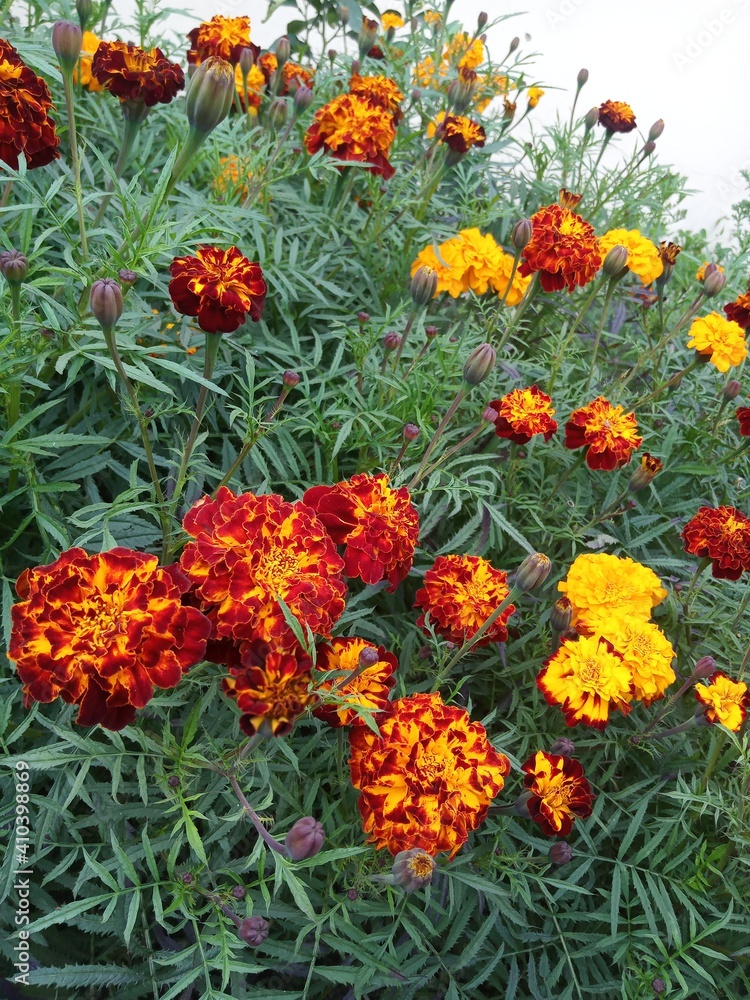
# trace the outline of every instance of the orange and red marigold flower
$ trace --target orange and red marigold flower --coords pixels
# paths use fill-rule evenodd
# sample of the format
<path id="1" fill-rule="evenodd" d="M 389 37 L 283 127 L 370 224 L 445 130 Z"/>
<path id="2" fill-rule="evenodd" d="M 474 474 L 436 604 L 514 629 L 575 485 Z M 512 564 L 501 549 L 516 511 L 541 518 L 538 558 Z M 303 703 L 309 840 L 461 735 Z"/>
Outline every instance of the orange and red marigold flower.
<path id="1" fill-rule="evenodd" d="M 387 714 L 378 718 L 379 736 L 364 725 L 354 725 L 350 731 L 351 758 L 349 762 L 353 786 L 360 791 L 359 808 L 368 840 L 379 849 L 387 848 L 393 855 L 419 847 L 431 855 L 448 850 L 453 857 L 470 835 L 484 820 L 492 800 L 501 791 L 510 768 L 509 760 L 491 745 L 482 724 L 471 721 L 466 710 L 444 704 L 440 694 L 415 694 L 393 702 Z"/>
<path id="2" fill-rule="evenodd" d="M 374 476 L 359 472 L 350 479 L 331 486 L 320 485 L 307 489 L 302 500 L 313 509 L 335 543 L 344 546 L 344 563 L 346 576 L 361 578 L 366 584 L 375 584 L 387 577 L 391 593 L 409 573 L 419 533 L 419 515 L 406 488 L 392 489 L 384 472 Z"/>
<path id="3" fill-rule="evenodd" d="M 103 88 L 107 89 L 122 101 L 141 101 L 148 109 L 159 103 L 168 104 L 184 86 L 184 75 L 181 67 L 169 61 L 157 47 L 147 51 L 135 45 L 117 41 L 108 42 L 102 41 L 93 56 L 91 74 Z"/>
<path id="4" fill-rule="evenodd" d="M 417 591 L 415 603 L 424 613 L 418 618 L 417 625 L 424 627 L 428 612 L 436 631 L 449 641 L 460 645 L 472 638 L 487 619 L 508 596 L 507 573 L 494 568 L 485 558 L 475 556 L 453 554 L 437 557 L 432 568 L 425 573 L 424 587 Z M 516 607 L 511 604 L 504 610 L 476 646 L 506 641 L 508 637 L 507 624 Z"/>
<path id="5" fill-rule="evenodd" d="M 355 94 L 344 94 L 335 98 L 316 112 L 314 121 L 307 131 L 305 141 L 308 152 L 313 155 L 323 148 L 338 160 L 368 163 L 372 172 L 381 176 L 386 180 L 393 176 L 395 170 L 388 160 L 388 154 L 396 133 L 393 116 L 381 107 Z"/>
<path id="6" fill-rule="evenodd" d="M 240 727 L 247 735 L 283 736 L 291 732 L 297 718 L 317 701 L 315 693 L 311 691 L 312 663 L 309 657 L 301 652 L 264 651 L 259 643 L 252 643 L 250 652 L 242 657 L 247 665 L 230 668 L 230 675 L 221 682 L 225 694 L 236 702 L 241 712 Z"/>
<path id="7" fill-rule="evenodd" d="M 566 724 L 571 727 L 583 723 L 597 729 L 605 729 L 611 711 L 616 709 L 627 715 L 630 711 L 633 696 L 632 671 L 612 644 L 598 634 L 563 641 L 557 651 L 550 656 L 537 676 L 537 685 L 549 705 L 559 705 L 563 709 Z"/>
<path id="8" fill-rule="evenodd" d="M 187 54 L 188 63 L 197 65 L 211 56 L 220 58 L 233 64 L 238 62 L 243 48 L 250 48 L 256 60 L 261 49 L 250 41 L 251 22 L 247 16 L 229 17 L 214 15 L 209 22 L 204 22 L 189 32 L 187 36 L 190 42 L 190 48 Z"/>
<path id="9" fill-rule="evenodd" d="M 87 726 L 98 724 L 117 731 L 132 722 L 138 709 L 148 704 L 157 688 L 167 689 L 177 685 L 185 672 L 203 659 L 211 622 L 198 610 L 181 603 L 191 584 L 177 566 L 159 567 L 157 557 L 121 548 L 90 556 L 82 548 L 71 548 L 51 564 L 24 571 L 16 584 L 21 602 L 12 607 L 12 628 L 8 657 L 15 662 L 24 690 L 26 708 L 34 701 L 49 703 L 59 696 L 66 702 L 80 706 L 76 723 Z"/>
<path id="10" fill-rule="evenodd" d="M 522 275 L 527 276 L 539 271 L 542 290 L 546 292 L 556 291 L 567 287 L 570 292 L 585 285 L 595 277 L 602 263 L 602 258 L 594 228 L 574 212 L 557 204 L 542 208 L 532 216 L 532 239 L 523 251 L 523 262 L 519 270 Z"/>
<path id="11" fill-rule="evenodd" d="M 687 553 L 712 560 L 712 574 L 715 578 L 738 580 L 744 571 L 750 571 L 750 519 L 732 506 L 721 506 L 714 508 L 703 506 L 685 526 L 682 535 Z"/>
<path id="12" fill-rule="evenodd" d="M 737 299 L 723 307 L 725 313 L 728 320 L 737 324 L 744 330 L 750 329 L 750 291 L 738 295 Z"/>
<path id="13" fill-rule="evenodd" d="M 352 724 L 358 717 L 357 709 L 361 708 L 380 713 L 388 707 L 390 692 L 395 685 L 395 672 L 398 666 L 397 657 L 382 646 L 378 646 L 356 637 L 333 638 L 329 644 L 319 647 L 317 653 L 316 670 L 331 674 L 315 686 L 315 692 L 322 702 L 314 710 L 313 714 L 335 728 Z M 363 650 L 373 651 L 378 656 L 374 663 L 362 666 L 360 659 Z M 335 697 L 326 699 L 327 694 Z"/>
<path id="14" fill-rule="evenodd" d="M 599 123 L 609 132 L 627 133 L 636 128 L 635 114 L 630 106 L 624 102 L 607 100 L 599 107 Z"/>
<path id="15" fill-rule="evenodd" d="M 49 116 L 52 106 L 51 96 L 46 82 L 24 63 L 17 51 L 9 42 L 0 37 L 0 159 L 13 169 L 18 170 L 20 154 L 25 157 L 28 169 L 44 166 L 58 156 L 59 139 L 54 122 Z"/>
<path id="16" fill-rule="evenodd" d="M 564 446 L 569 449 L 586 448 L 586 464 L 593 470 L 604 470 L 611 471 L 629 463 L 633 452 L 641 445 L 643 438 L 638 435 L 638 426 L 634 413 L 625 413 L 622 406 L 613 406 L 605 397 L 599 396 L 589 404 L 574 411 L 566 424 Z"/>
<path id="17" fill-rule="evenodd" d="M 225 249 L 213 246 L 199 246 L 195 256 L 175 258 L 170 266 L 169 292 L 176 310 L 185 315 L 197 317 L 200 328 L 209 333 L 231 333 L 244 323 L 248 313 L 253 321 L 258 321 L 262 315 L 267 289 L 260 265 L 245 258 L 236 246 Z"/>
<path id="18" fill-rule="evenodd" d="M 484 129 L 480 124 L 465 116 L 450 114 L 445 116 L 437 128 L 436 134 L 440 135 L 440 140 L 456 153 L 463 154 L 474 146 L 483 147 L 486 141 L 486 134 Z"/>
<path id="19" fill-rule="evenodd" d="M 495 422 L 495 430 L 497 435 L 520 445 L 528 443 L 534 435 L 542 434 L 547 442 L 557 430 L 558 424 L 553 418 L 555 411 L 552 407 L 551 398 L 535 386 L 513 390 L 500 399 L 491 401 L 488 405 L 498 413 Z"/>
<path id="20" fill-rule="evenodd" d="M 404 99 L 404 95 L 392 79 L 383 75 L 361 76 L 355 73 L 350 80 L 349 92 L 362 99 L 367 100 L 372 104 L 390 113 L 393 117 L 393 122 L 396 126 L 403 116 L 401 109 L 401 103 Z"/>
<path id="21" fill-rule="evenodd" d="M 293 649 L 297 643 L 278 602 L 280 597 L 303 627 L 326 638 L 344 610 L 345 585 L 341 574 L 344 564 L 326 530 L 311 508 L 302 503 L 287 503 L 278 495 L 256 496 L 251 493 L 236 495 L 223 486 L 213 499 L 206 495 L 187 513 L 182 526 L 193 539 L 182 552 L 181 566 L 192 582 L 198 599 L 214 626 L 213 638 L 243 643 L 258 639 L 272 644 L 275 649 Z"/>
<path id="22" fill-rule="evenodd" d="M 736 410 L 736 414 L 739 424 L 739 433 L 743 436 L 750 437 L 750 407 L 740 407 Z"/>
<path id="23" fill-rule="evenodd" d="M 695 697 L 704 707 L 705 720 L 712 724 L 720 724 L 734 732 L 739 732 L 746 719 L 750 705 L 750 692 L 745 682 L 735 682 L 720 671 L 716 671 L 710 677 L 707 684 L 696 684 L 695 689 Z"/>
<path id="24" fill-rule="evenodd" d="M 526 794 L 523 798 L 532 820 L 540 825 L 542 832 L 548 836 L 566 836 L 570 833 L 574 820 L 591 815 L 593 796 L 581 764 L 570 757 L 538 751 L 522 765 Z"/>

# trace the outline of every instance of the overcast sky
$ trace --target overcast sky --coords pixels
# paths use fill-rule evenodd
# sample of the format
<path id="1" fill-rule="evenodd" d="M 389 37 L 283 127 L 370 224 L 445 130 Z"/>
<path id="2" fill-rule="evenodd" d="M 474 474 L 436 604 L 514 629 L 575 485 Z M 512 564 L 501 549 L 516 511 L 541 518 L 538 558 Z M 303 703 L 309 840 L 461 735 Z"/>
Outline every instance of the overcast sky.
<path id="1" fill-rule="evenodd" d="M 553 120 L 558 110 L 566 115 L 579 68 L 588 67 L 591 77 L 580 98 L 581 110 L 608 99 L 628 101 L 644 134 L 659 117 L 667 124 L 658 146 L 660 158 L 687 175 L 696 193 L 688 202 L 688 226 L 714 231 L 717 220 L 728 213 L 732 203 L 748 195 L 740 170 L 750 168 L 750 114 L 748 98 L 748 40 L 750 36 L 750 0 L 502 0 L 454 0 L 451 17 L 473 27 L 480 10 L 509 12 L 521 8 L 527 11 L 493 29 L 489 42 L 495 57 L 501 59 L 513 34 L 520 35 L 525 51 L 538 53 L 534 75 L 548 89 L 535 114 L 539 120 Z M 248 15 L 252 20 L 252 39 L 262 46 L 271 45 L 294 15 L 293 7 L 282 8 L 264 24 L 267 0 L 185 0 L 182 10 L 188 13 L 172 15 L 170 27 L 181 34 L 213 14 Z M 131 0 L 119 0 L 114 6 L 124 15 L 136 5 Z M 384 0 L 379 9 L 404 9 L 399 0 Z"/>

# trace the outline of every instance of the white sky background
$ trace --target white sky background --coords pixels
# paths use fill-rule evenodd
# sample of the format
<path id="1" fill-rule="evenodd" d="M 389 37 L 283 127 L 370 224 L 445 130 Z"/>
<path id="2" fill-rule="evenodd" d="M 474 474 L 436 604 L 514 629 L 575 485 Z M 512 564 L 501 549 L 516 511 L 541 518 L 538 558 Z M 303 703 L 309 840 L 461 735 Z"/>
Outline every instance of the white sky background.
<path id="1" fill-rule="evenodd" d="M 632 106 L 644 137 L 653 122 L 662 117 L 667 125 L 657 145 L 659 158 L 685 174 L 696 193 L 687 201 L 687 226 L 716 233 L 716 223 L 729 213 L 731 204 L 749 195 L 739 171 L 750 168 L 750 112 L 747 53 L 750 36 L 750 0 L 502 0 L 455 0 L 450 17 L 472 28 L 481 9 L 491 16 L 520 9 L 527 11 L 491 30 L 488 41 L 495 59 L 502 59 L 514 34 L 522 38 L 522 51 L 539 53 L 530 72 L 548 91 L 534 113 L 535 121 L 553 121 L 557 112 L 567 118 L 579 68 L 588 67 L 591 76 L 578 101 L 581 112 L 608 99 L 626 101 Z M 264 24 L 267 0 L 187 0 L 181 9 L 187 13 L 172 15 L 168 27 L 181 35 L 215 13 L 251 17 L 253 41 L 266 48 L 284 31 L 286 22 L 296 15 L 293 7 L 281 8 Z M 115 0 L 114 6 L 124 19 L 135 6 L 133 0 Z M 404 9 L 399 0 L 381 0 L 380 9 Z M 434 9 L 442 9 L 442 0 L 435 0 Z M 625 139 L 629 152 L 633 136 Z"/>

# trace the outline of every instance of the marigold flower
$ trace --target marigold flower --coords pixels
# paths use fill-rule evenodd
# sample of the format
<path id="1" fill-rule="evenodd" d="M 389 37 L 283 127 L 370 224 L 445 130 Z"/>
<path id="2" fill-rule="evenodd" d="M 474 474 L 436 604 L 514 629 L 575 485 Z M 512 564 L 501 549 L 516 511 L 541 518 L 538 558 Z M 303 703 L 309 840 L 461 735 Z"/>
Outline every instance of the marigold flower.
<path id="1" fill-rule="evenodd" d="M 737 299 L 723 307 L 725 313 L 728 320 L 734 322 L 744 330 L 750 329 L 750 291 L 738 296 Z"/>
<path id="2" fill-rule="evenodd" d="M 567 596 L 573 607 L 573 624 L 578 631 L 606 633 L 607 624 L 615 615 L 627 615 L 645 620 L 651 616 L 652 609 L 663 601 L 667 594 L 656 574 L 649 568 L 627 557 L 620 557 L 605 553 L 585 553 L 578 556 L 570 567 L 566 579 L 558 583 L 558 590 Z"/>
<path id="3" fill-rule="evenodd" d="M 696 699 L 705 706 L 705 717 L 708 722 L 714 724 L 719 723 L 734 732 L 739 732 L 746 719 L 750 705 L 750 692 L 746 683 L 733 681 L 721 671 L 717 671 L 710 676 L 708 685 L 700 684 L 695 685 Z"/>
<path id="4" fill-rule="evenodd" d="M 14 170 L 18 169 L 19 155 L 24 155 L 28 169 L 44 166 L 58 156 L 59 139 L 54 122 L 49 116 L 52 106 L 51 96 L 46 82 L 24 63 L 16 49 L 5 40 L 0 37 L 0 159 Z"/>
<path id="5" fill-rule="evenodd" d="M 256 63 L 251 67 L 245 80 L 241 67 L 238 63 L 235 69 L 235 86 L 242 106 L 244 109 L 246 90 L 248 107 L 245 109 L 252 115 L 257 115 L 257 109 L 261 104 L 263 92 L 266 86 L 266 78 L 261 68 Z"/>
<path id="6" fill-rule="evenodd" d="M 184 86 L 184 76 L 181 66 L 169 62 L 158 47 L 147 51 L 137 46 L 119 41 L 105 42 L 100 43 L 93 57 L 91 71 L 93 76 L 103 88 L 108 90 L 122 101 L 138 101 L 150 108 L 159 103 L 168 104 Z"/>
<path id="7" fill-rule="evenodd" d="M 293 93 L 299 88 L 303 86 L 311 90 L 313 89 L 315 77 L 314 72 L 299 64 L 289 61 L 283 64 L 282 73 L 282 86 L 280 92 L 283 95 Z"/>
<path id="8" fill-rule="evenodd" d="M 189 32 L 187 36 L 190 42 L 190 48 L 187 54 L 188 63 L 197 65 L 212 55 L 234 64 L 238 63 L 243 48 L 250 48 L 256 60 L 260 53 L 260 47 L 250 42 L 251 21 L 247 16 L 227 17 L 215 14 L 209 22 L 204 22 Z"/>
<path id="9" fill-rule="evenodd" d="M 643 702 L 646 706 L 663 697 L 666 690 L 677 678 L 671 665 L 676 655 L 670 642 L 657 625 L 627 613 L 615 612 L 606 624 L 601 624 L 604 636 L 622 656 L 626 665 L 631 669 L 635 699 Z"/>
<path id="10" fill-rule="evenodd" d="M 248 314 L 252 320 L 258 321 L 262 315 L 267 289 L 260 266 L 244 257 L 236 246 L 225 249 L 212 246 L 198 246 L 195 256 L 175 258 L 170 265 L 171 280 L 169 284 L 169 292 L 176 310 L 185 315 L 197 317 L 200 328 L 209 333 L 231 333 L 244 323 Z"/>
<path id="11" fill-rule="evenodd" d="M 418 590 L 415 599 L 415 606 L 421 608 L 424 613 L 417 619 L 417 625 L 424 627 L 427 612 L 436 631 L 449 641 L 461 645 L 470 640 L 489 617 L 508 596 L 507 575 L 504 571 L 495 569 L 485 558 L 474 556 L 453 554 L 438 557 L 425 575 L 423 588 Z M 511 604 L 499 616 L 493 625 L 476 645 L 481 646 L 494 642 L 504 642 L 508 639 L 507 624 L 516 607 Z"/>
<path id="12" fill-rule="evenodd" d="M 363 639 L 353 637 L 332 639 L 330 644 L 318 648 L 316 669 L 325 672 L 333 672 L 333 676 L 316 685 L 315 692 L 324 703 L 314 710 L 313 714 L 335 728 L 349 725 L 358 718 L 357 708 L 366 708 L 374 712 L 381 712 L 388 707 L 390 692 L 395 685 L 394 674 L 398 666 L 398 661 L 394 654 Z M 361 667 L 360 655 L 364 649 L 374 650 L 377 655 L 376 662 L 371 666 Z M 337 700 L 325 704 L 325 694 L 333 693 Z"/>
<path id="13" fill-rule="evenodd" d="M 559 196 L 558 200 L 560 205 L 565 208 L 574 211 L 582 199 L 582 194 L 578 194 L 570 191 L 563 187 L 559 189 Z"/>
<path id="14" fill-rule="evenodd" d="M 724 318 L 716 311 L 705 316 L 694 319 L 689 330 L 689 340 L 687 346 L 696 350 L 700 354 L 709 356 L 709 360 L 720 372 L 724 373 L 744 360 L 748 352 L 745 340 L 745 330 L 737 323 Z"/>
<path id="15" fill-rule="evenodd" d="M 672 242 L 661 241 L 659 245 L 659 252 L 664 266 L 669 265 L 674 266 L 678 255 L 682 252 L 682 247 Z"/>
<path id="16" fill-rule="evenodd" d="M 214 626 L 214 638 L 247 641 L 258 639 L 274 644 L 275 648 L 294 648 L 295 640 L 277 600 L 281 598 L 304 628 L 308 626 L 314 634 L 327 637 L 344 609 L 345 585 L 341 574 L 344 566 L 327 531 L 311 509 L 303 503 L 287 503 L 279 495 L 257 496 L 251 493 L 236 495 L 223 486 L 214 497 L 204 496 L 190 509 L 183 522 L 183 529 L 194 538 L 182 552 L 181 563 Z"/>
<path id="17" fill-rule="evenodd" d="M 73 77 L 74 82 L 86 88 L 91 92 L 98 92 L 104 89 L 92 74 L 92 63 L 94 55 L 102 40 L 94 32 L 86 31 L 82 35 L 81 54 L 74 70 Z"/>
<path id="18" fill-rule="evenodd" d="M 638 426 L 634 413 L 625 413 L 622 406 L 613 406 L 605 397 L 599 396 L 589 404 L 574 411 L 565 426 L 565 447 L 571 450 L 583 447 L 587 448 L 586 463 L 592 470 L 600 469 L 610 471 L 629 463 L 633 452 L 641 445 L 643 438 L 638 435 Z"/>
<path id="19" fill-rule="evenodd" d="M 355 73 L 350 80 L 349 92 L 354 95 L 390 113 L 393 117 L 393 122 L 397 125 L 403 116 L 400 105 L 404 99 L 404 95 L 392 79 L 383 75 L 361 76 Z"/>
<path id="20" fill-rule="evenodd" d="M 602 263 L 602 257 L 593 227 L 574 212 L 554 203 L 541 209 L 531 217 L 533 228 L 532 239 L 523 251 L 523 262 L 520 268 L 521 274 L 527 276 L 539 271 L 542 289 L 549 292 L 567 287 L 570 293 L 577 287 L 582 287 L 594 278 Z"/>
<path id="21" fill-rule="evenodd" d="M 416 63 L 414 69 L 414 82 L 421 87 L 431 87 L 434 85 L 437 72 L 434 60 L 431 56 L 427 56 L 425 59 Z M 441 76 L 443 71 L 441 66 Z"/>
<path id="22" fill-rule="evenodd" d="M 388 160 L 388 154 L 396 133 L 393 116 L 381 107 L 354 94 L 344 94 L 335 98 L 316 112 L 314 122 L 307 130 L 305 141 L 309 153 L 314 154 L 322 149 L 328 150 L 335 159 L 367 163 L 371 172 L 381 176 L 386 180 L 393 176 L 395 170 Z"/>
<path id="23" fill-rule="evenodd" d="M 750 407 L 739 407 L 736 411 L 736 416 L 739 423 L 739 431 L 740 435 L 750 437 Z"/>
<path id="24" fill-rule="evenodd" d="M 632 109 L 626 102 L 612 101 L 607 100 L 599 107 L 599 123 L 610 133 L 627 133 L 636 128 L 636 119 Z"/>
<path id="25" fill-rule="evenodd" d="M 247 196 L 248 191 L 247 182 L 251 175 L 247 168 L 249 161 L 234 154 L 220 158 L 219 170 L 213 180 L 213 187 L 217 195 L 223 199 L 238 192 L 243 198 Z"/>
<path id="26" fill-rule="evenodd" d="M 628 252 L 627 266 L 630 271 L 638 276 L 644 285 L 650 285 L 663 272 L 663 265 L 657 246 L 636 230 L 614 229 L 599 238 L 599 247 L 603 259 L 613 247 L 619 245 L 625 247 Z"/>
<path id="27" fill-rule="evenodd" d="M 541 98 L 545 92 L 541 87 L 531 87 L 527 92 L 528 102 L 528 106 L 532 109 L 536 108 Z"/>
<path id="28" fill-rule="evenodd" d="M 360 792 L 359 807 L 365 832 L 378 849 L 387 848 L 393 855 L 420 847 L 431 855 L 448 850 L 452 858 L 475 829 L 483 822 L 492 799 L 501 791 L 510 768 L 508 759 L 493 748 L 481 723 L 472 722 L 464 709 L 445 705 L 439 693 L 403 697 L 393 703 L 387 716 L 379 722 L 379 736 L 363 725 L 353 726 L 349 734 L 351 748 L 350 767 L 352 783 Z"/>
<path id="29" fill-rule="evenodd" d="M 611 711 L 618 710 L 627 715 L 631 709 L 630 703 L 633 696 L 632 672 L 620 653 L 600 635 L 580 636 L 577 640 L 563 640 L 559 648 L 548 660 L 537 676 L 537 684 L 549 705 L 561 705 L 566 723 L 570 727 L 583 723 L 597 729 L 605 729 Z"/>
<path id="30" fill-rule="evenodd" d="M 514 257 L 502 250 L 497 257 L 492 256 L 492 261 L 496 268 L 495 273 L 490 279 L 490 284 L 501 299 L 505 296 L 505 305 L 511 307 L 519 304 L 526 294 L 532 278 L 522 276 L 517 268 L 513 277 L 512 284 L 508 287 L 513 271 Z"/>
<path id="31" fill-rule="evenodd" d="M 311 688 L 311 660 L 306 655 L 289 652 L 270 651 L 265 656 L 261 665 L 230 669 L 230 676 L 222 680 L 222 689 L 226 695 L 236 701 L 241 712 L 240 727 L 247 735 L 284 736 L 291 731 L 297 718 L 318 700 Z"/>
<path id="32" fill-rule="evenodd" d="M 714 508 L 704 506 L 689 520 L 682 532 L 686 552 L 702 558 L 710 558 L 712 562 L 712 574 L 714 578 L 738 580 L 744 571 L 750 571 L 750 519 L 733 506 L 721 506 Z"/>
<path id="33" fill-rule="evenodd" d="M 552 407 L 550 397 L 534 386 L 515 389 L 498 400 L 490 401 L 489 406 L 496 410 L 498 415 L 495 424 L 496 435 L 508 439 L 517 444 L 527 444 L 536 434 L 542 434 L 547 442 L 556 431 L 559 425 L 553 418 L 555 411 Z"/>
<path id="34" fill-rule="evenodd" d="M 530 795 L 525 804 L 533 821 L 539 824 L 543 833 L 548 836 L 566 836 L 570 833 L 574 820 L 591 816 L 593 795 L 580 763 L 572 758 L 538 750 L 522 766 L 524 785 Z"/>
<path id="35" fill-rule="evenodd" d="M 383 31 L 387 31 L 391 29 L 397 29 L 405 26 L 405 21 L 399 13 L 395 11 L 385 11 L 381 17 L 381 26 Z"/>
<path id="36" fill-rule="evenodd" d="M 474 146 L 481 147 L 485 146 L 486 136 L 484 128 L 478 123 L 465 116 L 449 114 L 445 116 L 437 129 L 443 143 L 455 152 L 463 154 Z"/>
<path id="37" fill-rule="evenodd" d="M 455 62 L 459 69 L 475 70 L 484 62 L 484 44 L 481 38 L 472 39 L 470 35 L 463 32 L 458 32 L 445 48 L 444 59 L 451 63 Z"/>
<path id="38" fill-rule="evenodd" d="M 652 480 L 663 470 L 663 464 L 661 460 L 647 452 L 641 456 L 640 463 L 631 477 L 628 484 L 628 489 L 632 492 L 637 492 L 651 484 Z"/>
<path id="39" fill-rule="evenodd" d="M 348 577 L 358 577 L 368 584 L 376 584 L 386 577 L 389 582 L 389 592 L 393 592 L 410 570 L 419 533 L 419 516 L 406 487 L 393 490 L 385 473 L 373 475 L 358 473 L 350 479 L 331 486 L 315 486 L 305 492 L 302 501 L 313 509 L 337 545 L 344 545 L 344 571 Z"/>
<path id="40" fill-rule="evenodd" d="M 80 706 L 76 722 L 83 726 L 100 725 L 117 731 L 132 722 L 138 709 L 148 704 L 157 688 L 166 689 L 177 685 L 186 671 L 203 659 L 211 623 L 198 609 L 182 606 L 182 596 L 189 590 L 190 582 L 177 566 L 159 567 L 157 556 L 119 548 L 90 556 L 82 548 L 71 548 L 51 564 L 24 571 L 15 585 L 21 601 L 11 609 L 12 627 L 8 653 L 24 685 L 24 703 L 27 708 L 34 701 L 49 703 L 60 697 L 66 702 Z"/>
<path id="41" fill-rule="evenodd" d="M 442 17 L 438 11 L 433 10 L 428 10 L 424 12 L 424 19 L 427 24 L 434 26 L 441 24 Z"/>

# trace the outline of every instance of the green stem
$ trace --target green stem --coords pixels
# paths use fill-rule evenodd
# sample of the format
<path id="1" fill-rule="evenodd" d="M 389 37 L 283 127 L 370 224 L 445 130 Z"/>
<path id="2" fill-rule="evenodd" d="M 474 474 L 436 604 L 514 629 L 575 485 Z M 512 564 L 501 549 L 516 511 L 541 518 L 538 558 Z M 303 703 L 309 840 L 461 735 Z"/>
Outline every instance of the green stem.
<path id="1" fill-rule="evenodd" d="M 77 138 L 74 103 L 72 73 L 72 69 L 62 71 L 66 108 L 69 126 L 69 136 L 71 155 L 71 161 L 74 177 L 74 183 L 81 248 L 84 262 L 88 256 L 88 250 L 83 207 L 80 163 Z"/>
<path id="2" fill-rule="evenodd" d="M 587 394 L 593 378 L 604 325 L 605 324 L 616 283 L 614 280 L 610 280 L 607 286 L 600 319 L 597 330 L 592 355 L 590 368 L 585 388 Z"/>
<path id="3" fill-rule="evenodd" d="M 173 497 L 179 500 L 184 486 L 189 461 L 200 429 L 208 394 L 208 386 L 202 384 L 200 388 L 194 416 L 187 441 L 182 456 Z M 218 333 L 206 333 L 206 339 L 203 377 L 207 381 L 211 380 L 221 340 L 222 335 Z"/>
<path id="4" fill-rule="evenodd" d="M 250 805 L 243 792 L 234 774 L 230 772 L 227 776 L 238 800 L 246 814 L 261 838 L 270 849 L 282 855 L 287 856 L 286 850 L 266 829 L 257 813 Z"/>
<path id="5" fill-rule="evenodd" d="M 657 399 L 666 389 L 680 382 L 684 376 L 692 371 L 704 362 L 696 358 L 682 370 L 676 374 L 652 392 L 636 401 L 633 405 L 633 409 L 637 409 L 645 404 Z"/>
<path id="6" fill-rule="evenodd" d="M 567 334 L 560 351 L 555 359 L 546 392 L 550 395 L 554 388 L 557 376 L 565 354 L 585 314 L 603 285 L 608 280 L 606 276 L 602 276 L 602 278 L 596 283 L 575 319 Z"/>
<path id="7" fill-rule="evenodd" d="M 557 481 L 554 486 L 547 499 L 548 504 L 573 473 L 582 465 L 586 455 L 586 450 L 582 449 L 579 454 L 574 463 L 569 466 L 568 468 Z"/>
<path id="8" fill-rule="evenodd" d="M 468 392 L 468 388 L 464 385 L 459 390 L 445 415 L 438 426 L 426 450 L 419 467 L 415 475 L 407 487 L 409 491 L 413 490 L 423 477 L 424 471 L 427 466 L 428 462 L 449 422 L 460 404 Z"/>
<path id="9" fill-rule="evenodd" d="M 448 662 L 439 672 L 432 690 L 436 691 L 447 678 L 456 664 L 476 646 L 492 627 L 504 610 L 506 610 L 520 594 L 518 588 L 514 585 L 504 600 L 486 620 L 472 637 L 465 641 Z"/>
<path id="10" fill-rule="evenodd" d="M 597 158 L 591 172 L 581 193 L 581 201 L 583 201 L 584 197 L 587 192 L 591 182 L 594 177 L 606 149 L 614 133 L 607 131 Z"/>
<path id="11" fill-rule="evenodd" d="M 498 354 L 502 351 L 509 339 L 513 331 L 517 328 L 518 324 L 529 306 L 541 290 L 540 273 L 536 272 L 526 291 L 524 297 L 517 307 L 509 321 L 496 349 Z"/>
<path id="12" fill-rule="evenodd" d="M 114 167 L 115 178 L 120 179 L 135 144 L 141 123 L 126 118 L 124 122 L 123 138 L 119 154 Z M 94 227 L 99 224 L 110 202 L 114 192 L 114 183 L 110 180 L 107 185 L 107 191 L 103 197 L 93 223 Z"/>
<path id="13" fill-rule="evenodd" d="M 483 422 L 459 442 L 446 451 L 439 459 L 425 470 L 423 478 L 427 478 L 451 457 L 472 442 L 485 429 L 486 424 Z"/>
<path id="14" fill-rule="evenodd" d="M 394 373 L 397 371 L 405 344 L 419 311 L 420 307 L 414 306 L 409 314 L 405 328 L 396 352 L 394 357 L 393 368 Z"/>
<path id="15" fill-rule="evenodd" d="M 3 188 L 2 196 L 0 199 L 0 208 L 5 208 L 9 202 L 12 189 L 13 185 L 13 179 L 9 179 L 5 184 Z"/>

